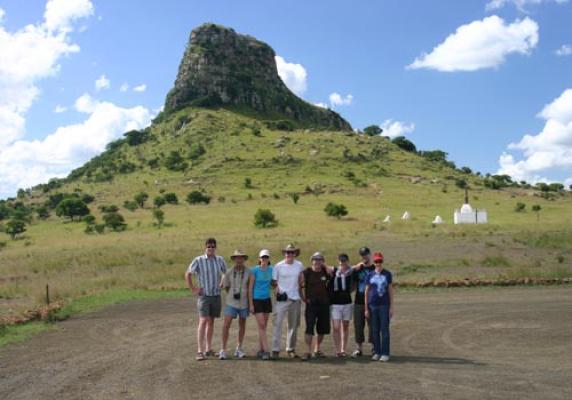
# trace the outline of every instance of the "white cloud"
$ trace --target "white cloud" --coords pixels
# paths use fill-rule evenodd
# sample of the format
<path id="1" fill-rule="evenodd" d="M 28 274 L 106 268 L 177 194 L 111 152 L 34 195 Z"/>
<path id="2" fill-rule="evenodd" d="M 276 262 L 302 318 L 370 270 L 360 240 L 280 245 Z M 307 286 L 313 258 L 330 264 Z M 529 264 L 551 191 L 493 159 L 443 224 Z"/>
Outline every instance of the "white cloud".
<path id="1" fill-rule="evenodd" d="M 332 107 L 338 106 L 349 105 L 352 103 L 353 99 L 353 95 L 349 94 L 344 97 L 339 94 L 340 93 L 334 92 L 329 96 L 330 105 L 331 103 Z"/>
<path id="2" fill-rule="evenodd" d="M 50 31 L 63 31 L 67 32 L 72 30 L 72 24 L 75 20 L 93 15 L 94 9 L 93 5 L 90 0 L 49 0 L 46 5 L 44 16 L 46 28 Z"/>
<path id="3" fill-rule="evenodd" d="M 415 123 L 408 123 L 400 121 L 395 121 L 391 119 L 386 119 L 383 123 L 379 125 L 383 130 L 382 135 L 392 138 L 399 136 L 404 136 L 409 133 L 413 132 L 415 129 Z"/>
<path id="4" fill-rule="evenodd" d="M 102 89 L 106 89 L 110 88 L 110 81 L 105 75 L 101 75 L 95 82 L 95 87 L 96 91 L 100 91 Z"/>
<path id="5" fill-rule="evenodd" d="M 129 89 L 129 85 L 127 83 L 123 83 L 120 87 L 120 92 L 125 92 Z"/>
<path id="6" fill-rule="evenodd" d="M 559 56 L 565 56 L 572 55 L 572 45 L 568 44 L 565 44 L 555 51 L 555 54 Z"/>
<path id="7" fill-rule="evenodd" d="M 543 3 L 551 2 L 555 2 L 561 4 L 568 2 L 568 0 L 490 0 L 485 7 L 487 11 L 495 10 L 503 7 L 508 4 L 514 4 L 521 12 L 526 12 L 526 5 L 535 5 Z"/>
<path id="8" fill-rule="evenodd" d="M 66 111 L 67 111 L 67 107 L 59 105 L 56 105 L 55 110 L 54 108 L 54 113 L 62 113 Z"/>
<path id="9" fill-rule="evenodd" d="M 327 109 L 329 108 L 329 105 L 325 103 L 321 102 L 316 102 L 318 103 L 314 103 L 314 105 L 322 108 Z"/>
<path id="10" fill-rule="evenodd" d="M 149 110 L 141 106 L 129 108 L 123 108 L 108 102 L 100 102 L 85 94 L 76 100 L 76 108 L 90 115 L 81 123 L 60 127 L 54 132 L 41 140 L 25 141 L 17 141 L 6 148 L 0 151 L 0 197 L 15 195 L 16 189 L 29 187 L 44 182 L 54 177 L 62 177 L 94 156 L 104 150 L 107 143 L 120 137 L 122 133 L 134 129 L 140 129 L 148 125 L 153 116 Z"/>
<path id="11" fill-rule="evenodd" d="M 33 25 L 28 25 L 14 32 L 10 32 L 0 25 L 0 78 L 0 151 L 11 143 L 23 136 L 25 132 L 25 115 L 39 95 L 39 90 L 36 85 L 38 81 L 57 74 L 60 68 L 58 62 L 62 57 L 79 51 L 79 46 L 70 42 L 69 33 L 70 23 L 86 13 L 77 8 L 72 10 L 73 0 L 68 3 L 51 0 L 46 4 L 46 18 L 43 22 Z M 61 6 L 69 11 L 57 13 Z M 84 1 L 80 4 L 92 4 Z M 4 15 L 3 9 L 0 14 Z"/>
<path id="12" fill-rule="evenodd" d="M 140 84 L 142 85 L 135 86 L 133 89 L 133 91 L 138 92 L 144 92 L 146 90 L 147 86 L 146 84 Z"/>
<path id="13" fill-rule="evenodd" d="M 5 11 L 1 8 L 0 9 L 0 23 L 4 22 L 3 21 L 3 19 L 5 15 Z"/>
<path id="14" fill-rule="evenodd" d="M 277 66 L 278 74 L 288 88 L 297 95 L 300 96 L 307 90 L 307 73 L 305 69 L 301 64 L 289 63 L 284 60 L 281 56 L 276 56 L 275 58 Z"/>
<path id="15" fill-rule="evenodd" d="M 473 71 L 485 68 L 492 68 L 497 67 L 504 63 L 507 56 L 513 53 L 528 55 L 538 42 L 538 24 L 528 17 L 522 20 L 517 20 L 511 24 L 507 24 L 502 18 L 494 15 L 477 21 L 458 27 L 456 32 L 448 36 L 445 41 L 434 48 L 431 53 L 422 55 L 406 68 L 411 69 L 417 69 L 424 68 L 447 72 L 460 71 Z"/>
<path id="16" fill-rule="evenodd" d="M 565 174 L 570 172 L 572 168 L 572 89 L 566 89 L 559 97 L 544 107 L 538 116 L 545 120 L 545 124 L 541 132 L 535 135 L 526 134 L 519 142 L 509 144 L 508 149 L 522 152 L 524 156 L 520 161 L 512 154 L 506 152 L 501 155 L 499 159 L 500 168 L 499 173 L 511 175 L 515 180 L 524 180 L 532 182 L 547 180 L 543 175 L 547 173 L 560 171 Z"/>

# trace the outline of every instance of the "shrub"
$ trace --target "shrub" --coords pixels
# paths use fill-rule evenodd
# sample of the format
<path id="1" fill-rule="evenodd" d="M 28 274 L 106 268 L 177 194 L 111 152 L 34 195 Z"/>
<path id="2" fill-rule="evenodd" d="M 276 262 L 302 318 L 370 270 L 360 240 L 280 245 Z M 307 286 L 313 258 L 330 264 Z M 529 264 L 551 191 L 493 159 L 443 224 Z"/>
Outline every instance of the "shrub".
<path id="1" fill-rule="evenodd" d="M 117 212 L 111 212 L 107 213 L 103 216 L 103 219 L 105 226 L 117 232 L 123 231 L 128 227 L 123 216 Z"/>
<path id="2" fill-rule="evenodd" d="M 5 228 L 4 230 L 6 234 L 10 235 L 11 239 L 15 240 L 16 236 L 25 232 L 26 230 L 26 225 L 25 221 L 16 219 L 11 219 L 6 223 Z"/>
<path id="3" fill-rule="evenodd" d="M 176 194 L 172 192 L 164 194 L 164 198 L 166 203 L 175 205 L 178 204 L 178 198 Z"/>
<path id="4" fill-rule="evenodd" d="M 209 204 L 211 199 L 211 197 L 199 191 L 191 191 L 187 196 L 186 201 L 190 204 L 201 204 L 199 203 Z"/>
<path id="5" fill-rule="evenodd" d="M 277 200 L 281 198 L 280 197 L 278 193 L 273 193 L 273 198 Z"/>
<path id="6" fill-rule="evenodd" d="M 465 166 L 461 168 L 461 171 L 466 174 L 471 174 L 472 172 L 471 168 Z"/>
<path id="7" fill-rule="evenodd" d="M 156 196 L 154 200 L 154 206 L 157 208 L 159 208 L 166 204 L 166 201 L 164 197 L 162 196 Z"/>
<path id="8" fill-rule="evenodd" d="M 36 211 L 38 218 L 42 220 L 45 220 L 50 217 L 50 213 L 47 207 L 45 206 L 40 206 Z"/>
<path id="9" fill-rule="evenodd" d="M 300 198 L 300 195 L 297 193 L 290 193 L 289 196 L 292 200 L 294 204 L 297 204 Z"/>
<path id="10" fill-rule="evenodd" d="M 96 220 L 95 216 L 91 215 L 88 215 L 83 218 L 83 222 L 84 222 L 88 225 L 94 225 L 96 221 Z"/>
<path id="11" fill-rule="evenodd" d="M 4 249 L 7 245 L 8 244 L 4 241 L 0 241 L 0 250 Z"/>
<path id="12" fill-rule="evenodd" d="M 420 151 L 419 154 L 420 155 L 430 161 L 441 162 L 446 162 L 447 160 L 448 153 L 440 150 L 434 150 L 430 151 Z"/>
<path id="13" fill-rule="evenodd" d="M 134 200 L 137 204 L 139 207 L 143 208 L 145 203 L 149 197 L 149 195 L 145 192 L 140 192 L 134 196 Z"/>
<path id="14" fill-rule="evenodd" d="M 102 213 L 117 212 L 119 211 L 119 208 L 115 205 L 100 205 L 98 208 Z"/>
<path id="15" fill-rule="evenodd" d="M 194 160 L 198 159 L 198 158 L 206 153 L 206 150 L 202 144 L 199 144 L 195 143 L 190 146 L 189 155 L 189 159 Z"/>
<path id="16" fill-rule="evenodd" d="M 68 217 L 72 222 L 75 217 L 82 217 L 90 214 L 90 210 L 84 202 L 78 198 L 66 198 L 60 202 L 56 208 L 56 215 L 59 217 Z"/>
<path id="17" fill-rule="evenodd" d="M 255 137 L 260 137 L 261 135 L 261 128 L 256 125 L 252 127 L 251 130 L 252 135 L 257 136 Z"/>
<path id="18" fill-rule="evenodd" d="M 178 151 L 171 151 L 171 152 L 166 158 L 164 162 L 166 168 L 173 171 L 181 171 L 185 170 L 188 166 L 188 163 L 186 162 Z"/>
<path id="19" fill-rule="evenodd" d="M 526 206 L 525 204 L 521 202 L 517 202 L 515 206 L 515 212 L 521 212 L 525 211 Z"/>
<path id="20" fill-rule="evenodd" d="M 254 216 L 254 225 L 259 228 L 267 228 L 274 227 L 278 225 L 278 221 L 273 213 L 268 209 L 258 209 Z"/>
<path id="21" fill-rule="evenodd" d="M 96 233 L 101 234 L 103 234 L 105 230 L 105 224 L 97 224 L 93 226 L 93 227 Z"/>
<path id="22" fill-rule="evenodd" d="M 138 208 L 138 206 L 137 202 L 133 201 L 125 200 L 127 201 L 124 201 L 123 207 L 133 212 L 134 211 Z"/>
<path id="23" fill-rule="evenodd" d="M 368 135 L 369 136 L 380 136 L 383 131 L 384 130 L 377 125 L 370 125 L 363 129 L 364 134 Z"/>
<path id="24" fill-rule="evenodd" d="M 409 152 L 416 152 L 416 146 L 411 141 L 407 139 L 403 136 L 397 136 L 392 140 L 392 144 L 393 143 L 402 149 Z"/>
<path id="25" fill-rule="evenodd" d="M 532 206 L 532 211 L 536 213 L 537 217 L 537 220 L 539 220 L 540 213 L 541 209 L 542 209 L 540 205 L 537 204 Z"/>
<path id="26" fill-rule="evenodd" d="M 338 219 L 348 214 L 348 211 L 346 207 L 342 204 L 337 204 L 329 202 L 326 206 L 324 210 L 328 216 L 337 218 Z"/>
<path id="27" fill-rule="evenodd" d="M 133 131 L 125 132 L 124 136 L 127 142 L 130 146 L 137 146 L 144 143 L 149 140 L 150 136 L 148 131 L 144 130 L 143 131 L 131 130 Z"/>
<path id="28" fill-rule="evenodd" d="M 464 189 L 468 187 L 467 181 L 464 179 L 456 179 L 455 183 L 458 188 Z"/>
<path id="29" fill-rule="evenodd" d="M 244 187 L 248 189 L 249 189 L 253 188 L 252 183 L 252 179 L 248 177 L 247 176 L 244 180 Z"/>
<path id="30" fill-rule="evenodd" d="M 156 221 L 156 226 L 157 224 L 158 228 L 161 228 L 164 222 L 164 211 L 158 208 L 154 209 L 153 208 L 152 214 L 153 212 L 153 217 Z"/>

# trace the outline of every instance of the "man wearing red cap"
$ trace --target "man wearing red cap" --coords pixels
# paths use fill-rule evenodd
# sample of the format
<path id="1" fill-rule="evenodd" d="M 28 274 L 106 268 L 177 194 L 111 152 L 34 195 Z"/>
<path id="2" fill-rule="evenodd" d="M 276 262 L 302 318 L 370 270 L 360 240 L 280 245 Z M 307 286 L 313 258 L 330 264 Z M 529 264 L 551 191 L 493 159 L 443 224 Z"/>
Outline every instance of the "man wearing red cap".
<path id="1" fill-rule="evenodd" d="M 384 259 L 382 253 L 374 252 L 373 257 L 375 269 L 367 275 L 366 279 L 365 302 L 365 311 L 366 315 L 370 320 L 372 330 L 374 349 L 374 354 L 371 360 L 385 362 L 389 361 L 390 351 L 390 338 L 389 323 L 393 315 L 394 305 L 394 291 L 392 283 L 392 275 L 390 271 L 384 269 L 383 264 Z"/>

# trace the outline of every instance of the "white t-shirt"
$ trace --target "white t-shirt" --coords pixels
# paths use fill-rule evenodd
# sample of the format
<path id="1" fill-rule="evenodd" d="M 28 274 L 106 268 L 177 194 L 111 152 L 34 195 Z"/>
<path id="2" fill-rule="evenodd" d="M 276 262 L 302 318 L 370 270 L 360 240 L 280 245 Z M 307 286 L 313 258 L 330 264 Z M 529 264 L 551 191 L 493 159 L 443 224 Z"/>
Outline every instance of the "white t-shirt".
<path id="1" fill-rule="evenodd" d="M 277 283 L 279 293 L 287 293 L 288 299 L 295 300 L 300 300 L 299 285 L 299 275 L 304 269 L 303 265 L 300 261 L 296 260 L 291 264 L 287 264 L 284 260 L 275 265 L 273 269 L 272 279 L 278 282 Z"/>

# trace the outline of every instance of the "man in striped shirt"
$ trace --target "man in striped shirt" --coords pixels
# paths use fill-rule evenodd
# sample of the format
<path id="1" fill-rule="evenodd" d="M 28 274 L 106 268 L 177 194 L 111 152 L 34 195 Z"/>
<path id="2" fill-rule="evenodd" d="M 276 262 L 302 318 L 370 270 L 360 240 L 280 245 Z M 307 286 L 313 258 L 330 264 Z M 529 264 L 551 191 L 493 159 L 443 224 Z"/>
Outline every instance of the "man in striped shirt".
<path id="1" fill-rule="evenodd" d="M 185 274 L 185 278 L 189 288 L 194 294 L 198 296 L 197 305 L 199 313 L 199 322 L 197 330 L 197 336 L 198 350 L 196 360 L 201 361 L 207 357 L 214 355 L 212 348 L 212 341 L 214 329 L 214 319 L 220 317 L 221 311 L 221 289 L 220 287 L 222 275 L 226 273 L 227 267 L 223 257 L 216 255 L 216 239 L 210 238 L 205 241 L 205 254 L 195 258 L 189 266 Z M 193 285 L 192 275 L 197 275 L 199 286 Z"/>

